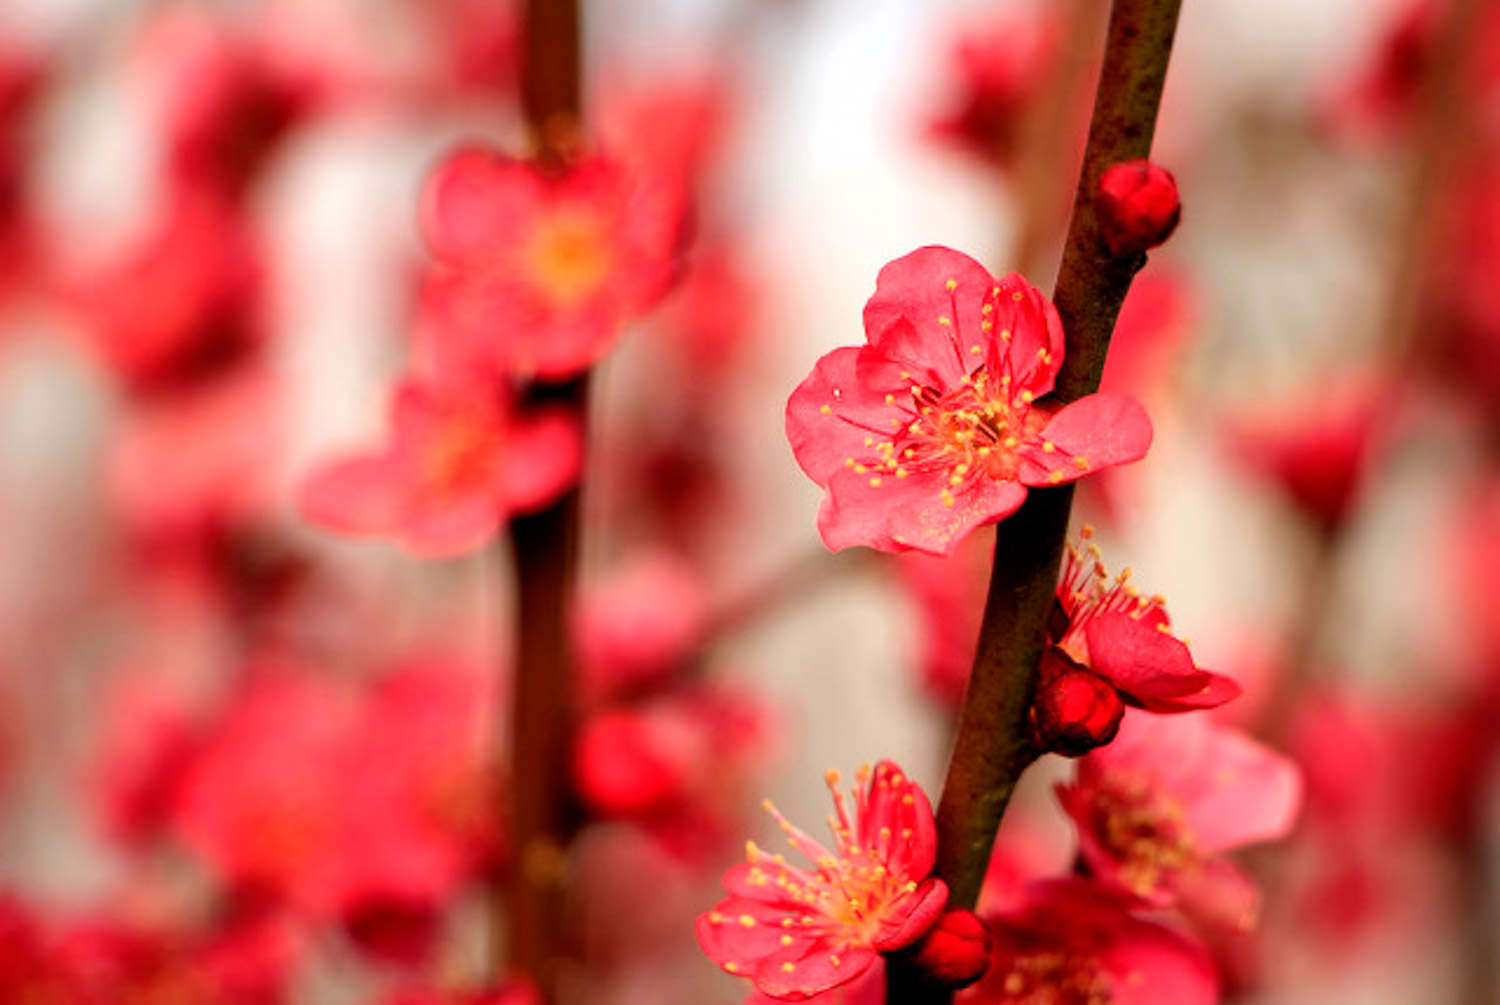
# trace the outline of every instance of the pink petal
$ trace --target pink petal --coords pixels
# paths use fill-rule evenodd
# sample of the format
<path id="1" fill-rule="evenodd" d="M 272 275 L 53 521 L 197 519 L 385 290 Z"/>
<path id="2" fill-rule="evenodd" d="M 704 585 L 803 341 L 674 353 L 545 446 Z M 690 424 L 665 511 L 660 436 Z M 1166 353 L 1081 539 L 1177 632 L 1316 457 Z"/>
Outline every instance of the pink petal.
<path id="1" fill-rule="evenodd" d="M 754 973 L 754 986 L 762 993 L 782 1001 L 803 1001 L 828 990 L 851 982 L 862 976 L 879 957 L 873 950 L 855 946 L 837 947 L 824 943 L 798 942 L 760 961 Z M 833 958 L 838 958 L 838 966 L 833 965 Z M 791 964 L 792 970 L 785 970 L 786 964 Z"/>
<path id="2" fill-rule="evenodd" d="M 486 543 L 500 527 L 503 517 L 497 500 L 486 494 L 472 493 L 456 497 L 429 496 L 412 500 L 402 522 L 399 533 L 404 546 L 415 555 L 425 558 L 453 557 L 473 550 Z"/>
<path id="3" fill-rule="evenodd" d="M 909 778 L 895 762 L 883 759 L 876 767 L 871 777 L 869 800 L 857 824 L 857 838 L 862 847 L 886 849 L 881 859 L 893 875 L 901 875 L 911 880 L 922 880 L 931 873 L 936 855 L 936 829 L 930 802 L 924 791 Z"/>
<path id="4" fill-rule="evenodd" d="M 1064 335 L 1061 321 L 1049 299 L 1017 273 L 1012 272 L 1001 278 L 996 285 L 998 292 L 991 298 L 993 326 L 987 343 L 986 366 L 990 373 L 1011 375 L 1015 389 L 1027 389 L 1038 399 L 1050 392 L 1064 357 Z M 1001 337 L 1007 331 L 1010 338 Z"/>
<path id="5" fill-rule="evenodd" d="M 517 419 L 506 442 L 503 466 L 505 504 L 513 512 L 529 512 L 552 502 L 578 480 L 583 464 L 584 447 L 581 427 L 574 416 L 562 409 L 549 409 Z"/>
<path id="6" fill-rule="evenodd" d="M 1257 925 L 1260 906 L 1260 892 L 1254 881 L 1234 863 L 1224 858 L 1214 858 L 1202 862 L 1197 867 L 1173 873 L 1170 878 L 1174 902 L 1181 911 L 1200 927 L 1249 934 Z"/>
<path id="7" fill-rule="evenodd" d="M 841 347 L 818 359 L 811 374 L 794 390 L 787 403 L 785 416 L 786 434 L 799 465 L 818 484 L 826 487 L 835 474 L 844 471 L 847 458 L 862 458 L 872 453 L 864 440 L 877 435 L 889 438 L 892 418 L 902 415 L 896 407 L 885 402 L 886 394 L 900 394 L 903 401 L 909 401 L 908 385 L 899 378 L 899 365 L 868 348 Z"/>
<path id="8" fill-rule="evenodd" d="M 1125 614 L 1104 614 L 1092 618 L 1085 626 L 1090 668 L 1108 679 L 1122 692 L 1151 712 L 1176 712 L 1222 704 L 1241 694 L 1239 685 L 1230 678 L 1197 668 L 1186 645 L 1168 633 Z"/>
<path id="9" fill-rule="evenodd" d="M 1104 467 L 1136 461 L 1145 455 L 1152 440 L 1152 427 L 1144 410 L 1131 398 L 1121 395 L 1101 393 L 1088 396 L 1066 406 L 1056 413 L 1040 433 L 1040 443 L 1028 443 L 1022 447 L 1021 482 L 1030 485 L 1045 485 L 1071 481 Z M 1047 452 L 1042 445 L 1050 442 L 1055 449 Z"/>
<path id="10" fill-rule="evenodd" d="M 1118 934 L 1100 953 L 1103 968 L 1113 977 L 1110 1000 L 1113 1005 L 1214 1005 L 1219 999 L 1219 980 L 1212 956 L 1201 943 L 1164 926 L 1144 921 L 1134 921 L 1121 927 Z"/>
<path id="11" fill-rule="evenodd" d="M 981 263 L 948 247 L 926 246 L 884 265 L 878 276 L 876 292 L 866 304 L 863 317 L 867 342 L 914 372 L 931 372 L 945 389 L 956 386 L 978 361 L 970 356 L 967 346 L 988 341 L 981 331 L 982 308 L 996 282 Z"/>
<path id="12" fill-rule="evenodd" d="M 474 147 L 458 150 L 441 162 L 427 179 L 421 195 L 420 217 L 424 239 L 438 257 L 451 260 L 470 260 L 491 255 L 515 243 L 515 237 L 528 224 L 545 197 L 546 184 L 526 163 Z"/>
<path id="13" fill-rule="evenodd" d="M 368 455 L 351 458 L 325 465 L 315 470 L 303 483 L 298 494 L 299 509 L 311 521 L 335 530 L 359 534 L 378 534 L 393 531 L 401 519 L 404 496 L 399 473 L 386 455 Z"/>
<path id="14" fill-rule="evenodd" d="M 901 916 L 892 923 L 883 924 L 873 941 L 873 948 L 881 952 L 893 952 L 911 945 L 927 933 L 939 919 L 947 906 L 949 891 L 945 883 L 940 879 L 933 877 L 920 883 L 917 889 L 907 896 L 909 903 L 903 902 Z"/>
<path id="15" fill-rule="evenodd" d="M 1278 839 L 1290 831 L 1300 810 L 1302 795 L 1301 772 L 1292 760 L 1261 745 L 1243 733 L 1228 727 L 1211 725 L 1200 753 L 1195 787 L 1182 793 L 1200 847 L 1207 852 L 1217 852 L 1256 842 Z"/>
<path id="16" fill-rule="evenodd" d="M 1007 517 L 1023 503 L 1027 490 L 1016 482 L 978 478 L 952 491 L 954 506 L 945 504 L 943 493 L 949 490 L 947 472 L 927 472 L 900 479 L 883 475 L 878 486 L 869 485 L 872 476 L 845 469 L 833 475 L 819 513 L 818 526 L 824 543 L 833 551 L 858 544 L 890 552 L 913 550 L 947 556 L 972 529 Z"/>

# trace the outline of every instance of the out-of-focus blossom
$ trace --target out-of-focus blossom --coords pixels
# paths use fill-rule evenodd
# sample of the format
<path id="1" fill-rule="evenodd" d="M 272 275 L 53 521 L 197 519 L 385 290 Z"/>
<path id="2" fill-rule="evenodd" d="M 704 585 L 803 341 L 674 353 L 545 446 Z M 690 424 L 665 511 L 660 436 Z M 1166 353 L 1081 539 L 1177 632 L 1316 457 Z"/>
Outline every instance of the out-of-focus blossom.
<path id="1" fill-rule="evenodd" d="M 1438 43 L 1448 12 L 1458 5 L 1446 0 L 1416 0 L 1395 9 L 1363 66 L 1350 78 L 1339 82 L 1320 110 L 1320 118 L 1337 133 L 1359 137 L 1388 137 L 1412 126 L 1419 100 L 1436 68 Z M 1468 77 L 1458 82 L 1464 101 L 1478 110 L 1480 123 L 1490 127 L 1500 121 L 1500 14 L 1493 5 L 1479 5 Z"/>
<path id="2" fill-rule="evenodd" d="M 264 510 L 269 501 L 282 424 L 279 389 L 271 373 L 245 368 L 171 394 L 141 401 L 124 416 L 108 459 L 110 488 L 122 522 L 140 545 L 155 549 L 190 549 L 211 539 L 216 533 Z"/>
<path id="3" fill-rule="evenodd" d="M 1367 374 L 1321 383 L 1305 395 L 1271 408 L 1262 407 L 1229 425 L 1230 447 L 1251 469 L 1282 489 L 1294 503 L 1323 527 L 1334 527 L 1346 518 L 1357 501 L 1366 466 L 1390 431 L 1401 400 L 1401 386 L 1388 379 Z"/>
<path id="4" fill-rule="evenodd" d="M 422 351 L 446 364 L 552 380 L 570 377 L 588 368 L 611 347 L 623 323 L 641 314 L 663 294 L 673 274 L 673 258 L 681 221 L 681 192 L 654 179 L 633 177 L 612 162 L 598 158 L 582 161 L 559 173 L 548 173 L 531 164 L 474 147 L 456 151 L 437 166 L 423 188 L 421 220 L 425 238 L 436 260 L 423 293 Z"/>
<path id="5" fill-rule="evenodd" d="M 597 126 L 601 147 L 635 176 L 658 179 L 660 183 L 691 192 L 720 143 L 726 128 L 730 104 L 724 79 L 710 70 L 698 72 L 657 72 L 644 81 L 607 83 L 598 90 Z"/>
<path id="6" fill-rule="evenodd" d="M 502 987 L 486 990 L 456 991 L 431 988 L 405 988 L 397 991 L 380 1000 L 380 1005 L 542 1005 L 542 1000 L 531 985 L 525 982 L 511 982 Z"/>
<path id="7" fill-rule="evenodd" d="M 953 81 L 948 105 L 929 125 L 930 134 L 1002 169 L 1010 167 L 1019 148 L 1023 123 L 1046 81 L 1051 77 L 1058 60 L 1059 25 L 1044 4 L 1024 14 L 1007 9 L 1002 15 L 974 24 L 953 39 L 948 55 Z"/>
<path id="8" fill-rule="evenodd" d="M 1258 894 L 1249 878 L 1220 853 L 1252 843 L 1282 837 L 1292 828 L 1301 800 L 1301 779 L 1294 763 L 1204 716 L 1182 716 L 1165 719 L 1135 714 L 1126 717 L 1114 742 L 1079 760 L 1077 781 L 1058 787 L 1060 801 L 1079 828 L 1082 858 L 1094 875 L 1117 887 L 1158 904 L 1175 904 L 1189 914 L 1225 928 L 1248 930 L 1256 924 Z"/>
<path id="9" fill-rule="evenodd" d="M 1128 567 L 1111 578 L 1096 545 L 1088 542 L 1093 530 L 1085 526 L 1080 537 L 1087 543 L 1085 553 L 1070 543 L 1057 589 L 1057 603 L 1049 634 L 1056 656 L 1105 678 L 1130 704 L 1157 713 L 1174 713 L 1219 706 L 1240 695 L 1240 687 L 1231 678 L 1197 666 L 1186 643 L 1173 636 L 1163 597 L 1143 597 L 1130 583 L 1132 572 Z"/>
<path id="10" fill-rule="evenodd" d="M 516 84 L 520 54 L 519 5 L 511 0 L 437 0 L 420 4 L 420 13 L 429 20 L 438 43 L 438 67 L 457 90 L 490 100 L 513 91 Z"/>
<path id="11" fill-rule="evenodd" d="M 32 271 L 32 237 L 26 193 L 28 165 L 33 145 L 31 134 L 32 110 L 44 79 L 44 67 L 39 57 L 10 49 L 0 41 L 0 297 Z"/>
<path id="12" fill-rule="evenodd" d="M 956 710 L 967 686 L 982 619 L 994 548 L 992 534 L 978 531 L 967 536 L 948 557 L 938 557 L 910 551 L 899 556 L 895 565 L 916 603 L 919 623 L 921 681 L 931 694 Z"/>
<path id="13" fill-rule="evenodd" d="M 161 215 L 98 263 L 64 267 L 63 292 L 77 312 L 85 337 L 106 363 L 132 390 L 148 391 L 175 388 L 223 370 L 242 359 L 263 340 L 255 303 L 259 288 L 259 263 L 243 219 L 229 204 L 201 190 L 176 187 Z"/>
<path id="14" fill-rule="evenodd" d="M 833 824 L 837 850 L 830 851 L 771 808 L 792 846 L 815 864 L 813 870 L 788 864 L 782 856 L 765 853 L 752 842 L 747 845 L 747 864 L 732 867 L 722 878 L 729 897 L 698 918 L 697 931 L 701 948 L 727 972 L 752 979 L 759 992 L 782 1000 L 798 1000 L 853 982 L 868 970 L 880 953 L 902 949 L 918 940 L 941 914 L 948 894 L 945 883 L 930 875 L 936 851 L 936 830 L 927 796 L 891 762 L 883 760 L 872 773 L 860 770 L 852 819 L 835 771 L 827 776 L 837 812 Z"/>
<path id="15" fill-rule="evenodd" d="M 1111 165 L 1100 177 L 1094 203 L 1100 234 L 1105 244 L 1116 257 L 1128 257 L 1142 253 L 1163 244 L 1181 221 L 1181 203 L 1175 180 L 1169 171 L 1152 162 L 1142 159 Z"/>
<path id="16" fill-rule="evenodd" d="M 1040 1002 L 1108 1002 L 1112 1005 L 1211 1005 L 1218 1000 L 1218 980 L 1211 957 L 1203 946 L 1175 930 L 1135 915 L 1139 901 L 1082 879 L 1061 879 L 1032 884 L 1020 905 L 988 918 L 993 951 L 989 972 L 978 985 L 960 995 L 958 1002 L 975 1005 L 1029 1005 Z"/>
<path id="17" fill-rule="evenodd" d="M 156 835 L 177 800 L 182 776 L 202 741 L 198 722 L 186 699 L 140 680 L 126 680 L 106 696 L 100 746 L 91 780 L 102 825 L 109 836 L 127 845 L 138 845 Z"/>
<path id="18" fill-rule="evenodd" d="M 405 379 L 393 392 L 387 445 L 377 452 L 358 455 L 317 468 L 301 487 L 301 509 L 312 521 L 346 533 L 394 537 L 415 554 L 434 557 L 459 554 L 484 544 L 510 515 L 535 510 L 554 500 L 576 481 L 582 465 L 583 446 L 580 425 L 570 413 L 555 406 L 517 414 L 504 386 L 452 374 Z"/>
<path id="19" fill-rule="evenodd" d="M 664 339 L 675 350 L 684 365 L 684 395 L 702 394 L 717 403 L 719 382 L 735 374 L 737 363 L 754 329 L 760 291 L 745 270 L 745 265 L 726 242 L 701 246 L 688 261 L 681 278 L 653 318 L 652 331 Z"/>
<path id="20" fill-rule="evenodd" d="M 252 666 L 249 684 L 233 701 L 182 781 L 171 821 L 176 834 L 235 890 L 264 890 L 317 918 L 346 922 L 359 940 L 389 956 L 419 958 L 437 912 L 458 887 L 490 858 L 496 840 L 483 809 L 492 802 L 493 774 L 483 755 L 485 692 L 479 676 L 445 660 L 415 662 L 384 675 L 368 696 L 321 679 L 306 671 Z"/>
<path id="21" fill-rule="evenodd" d="M 1138 460 L 1150 446 L 1151 425 L 1143 410 L 1131 398 L 1096 393 L 1059 408 L 1043 402 L 1062 364 L 1064 335 L 1055 310 L 1042 294 L 1014 272 L 997 281 L 978 262 L 949 248 L 924 247 L 883 267 L 864 313 L 867 346 L 839 348 L 824 356 L 789 398 L 786 414 L 787 434 L 802 470 L 826 490 L 817 521 L 824 541 L 833 550 L 860 544 L 888 551 L 918 550 L 945 556 L 975 527 L 1003 519 L 1020 507 L 1029 487 L 1064 484 L 1107 466 Z"/>
<path id="22" fill-rule="evenodd" d="M 1500 412 L 1500 292 L 1490 279 L 1500 267 L 1500 164 L 1491 155 L 1445 190 L 1447 203 L 1440 225 L 1440 237 L 1436 245 L 1437 262 L 1431 269 L 1433 287 L 1431 308 L 1435 312 L 1439 339 L 1422 341 L 1423 352 L 1436 347 L 1438 369 L 1457 386 L 1466 390 L 1490 417 Z"/>
<path id="23" fill-rule="evenodd" d="M 587 697 L 600 698 L 652 684 L 679 667 L 688 659 L 707 627 L 708 610 L 704 584 L 685 562 L 668 552 L 651 551 L 630 558 L 606 578 L 582 591 L 573 621 L 575 647 Z"/>
<path id="24" fill-rule="evenodd" d="M 598 816 L 627 818 L 642 827 L 661 848 L 678 860 L 695 861 L 719 852 L 740 824 L 740 795 L 753 768 L 764 762 L 773 738 L 768 712 L 750 697 L 730 690 L 688 689 L 664 697 L 598 712 L 584 720 L 575 743 L 571 770 L 580 799 Z"/>
<path id="25" fill-rule="evenodd" d="M 283 915 L 261 914 L 221 918 L 210 929 L 187 931 L 146 929 L 101 914 L 60 924 L 45 923 L 18 900 L 0 898 L 0 989 L 6 1002 L 55 1002 L 61 1005 L 91 1005 L 125 1001 L 169 1001 L 208 1005 L 276 1005 L 285 1000 L 286 982 L 303 944 L 299 933 Z"/>
<path id="26" fill-rule="evenodd" d="M 279 74 L 248 26 L 204 7 L 172 5 L 148 20 L 132 54 L 131 82 L 163 140 L 168 172 L 182 182 L 206 185 L 227 196 L 236 196 L 261 170 L 287 128 L 310 109 L 314 95 L 297 86 L 296 80 Z"/>

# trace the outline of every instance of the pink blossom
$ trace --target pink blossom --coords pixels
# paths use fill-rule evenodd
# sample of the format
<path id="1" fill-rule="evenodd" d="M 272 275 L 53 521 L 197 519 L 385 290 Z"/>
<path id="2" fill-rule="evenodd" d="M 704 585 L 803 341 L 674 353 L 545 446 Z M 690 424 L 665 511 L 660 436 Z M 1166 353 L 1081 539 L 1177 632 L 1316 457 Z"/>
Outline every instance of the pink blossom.
<path id="1" fill-rule="evenodd" d="M 1218 982 L 1211 956 L 1203 946 L 1171 928 L 1136 916 L 1137 900 L 1082 879 L 1068 878 L 1031 884 L 1020 904 L 988 919 L 993 951 L 989 972 L 979 984 L 958 996 L 963 1005 L 1032 1005 L 1043 1002 L 1106 1002 L 1117 1005 L 1213 1005 L 1218 999 Z"/>
<path id="2" fill-rule="evenodd" d="M 1249 930 L 1255 924 L 1259 897 L 1250 879 L 1220 853 L 1248 844 L 1282 837 L 1291 829 L 1301 802 L 1301 775 L 1292 761 L 1257 744 L 1246 735 L 1197 715 L 1165 719 L 1128 713 L 1114 742 L 1081 758 L 1075 783 L 1058 787 L 1059 798 L 1079 829 L 1081 854 L 1091 871 L 1108 883 L 1159 904 L 1174 903 L 1190 914 L 1227 927 Z"/>
<path id="3" fill-rule="evenodd" d="M 559 174 L 548 174 L 531 164 L 472 147 L 451 154 L 433 171 L 422 193 L 421 218 L 425 238 L 437 261 L 424 288 L 421 350 L 443 363 L 553 380 L 567 378 L 588 368 L 610 348 L 623 323 L 641 314 L 661 296 L 672 276 L 672 259 L 682 212 L 680 192 L 674 186 L 631 177 L 607 159 L 588 159 Z"/>
<path id="4" fill-rule="evenodd" d="M 855 815 L 851 818 L 835 771 L 827 775 L 837 814 L 832 823 L 837 850 L 831 851 L 791 824 L 767 803 L 794 848 L 816 864 L 813 870 L 788 864 L 783 856 L 765 853 L 752 842 L 747 844 L 747 863 L 727 870 L 722 880 L 730 896 L 697 919 L 697 935 L 703 950 L 727 972 L 752 979 L 758 991 L 775 999 L 800 1001 L 858 979 L 871 967 L 880 953 L 898 950 L 916 942 L 939 917 L 947 901 L 947 885 L 931 875 L 936 849 L 936 829 L 926 795 L 891 761 L 882 761 L 872 773 L 862 768 L 853 794 Z"/>
<path id="5" fill-rule="evenodd" d="M 652 683 L 682 665 L 702 638 L 707 626 L 708 610 L 704 584 L 692 568 L 680 558 L 665 550 L 652 550 L 631 557 L 602 580 L 583 589 L 572 620 L 575 647 L 587 697 L 598 698 Z"/>
<path id="6" fill-rule="evenodd" d="M 1095 394 L 1059 408 L 1044 402 L 1063 360 L 1063 332 L 1055 310 L 1042 294 L 1014 272 L 997 281 L 978 262 L 949 248 L 924 247 L 883 267 L 864 315 L 866 346 L 839 348 L 824 356 L 789 398 L 786 431 L 799 464 L 826 492 L 819 514 L 819 530 L 830 549 L 862 544 L 886 551 L 918 550 L 946 556 L 973 528 L 1005 518 L 1022 504 L 1029 487 L 1065 484 L 1097 469 L 1140 459 L 1149 447 L 1152 426 L 1141 408 L 1129 397 Z"/>
<path id="7" fill-rule="evenodd" d="M 535 510 L 554 500 L 577 479 L 582 463 L 583 441 L 577 420 L 561 409 L 549 408 L 521 414 L 514 412 L 504 389 L 453 376 L 407 378 L 393 392 L 388 445 L 378 451 L 356 455 L 318 468 L 301 487 L 301 506 L 308 518 L 330 528 L 350 533 L 394 537 L 416 554 L 433 557 L 453 555 L 474 549 L 488 540 L 511 514 Z"/>
<path id="8" fill-rule="evenodd" d="M 1097 546 L 1089 541 L 1093 530 L 1086 526 L 1081 533 L 1084 551 L 1070 544 L 1057 590 L 1058 614 L 1048 632 L 1057 655 L 1108 680 L 1128 702 L 1152 712 L 1169 713 L 1219 706 L 1240 695 L 1240 686 L 1230 678 L 1197 666 L 1186 643 L 1174 636 L 1162 597 L 1141 595 L 1131 584 L 1132 570 L 1127 567 L 1111 578 Z"/>

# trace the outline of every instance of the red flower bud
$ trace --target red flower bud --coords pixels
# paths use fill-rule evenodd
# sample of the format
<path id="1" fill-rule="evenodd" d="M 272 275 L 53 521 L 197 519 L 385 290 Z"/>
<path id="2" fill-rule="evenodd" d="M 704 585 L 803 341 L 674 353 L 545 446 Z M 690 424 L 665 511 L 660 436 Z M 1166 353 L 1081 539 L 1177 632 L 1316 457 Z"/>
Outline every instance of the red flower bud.
<path id="1" fill-rule="evenodd" d="M 914 966 L 929 982 L 947 989 L 962 989 L 980 979 L 988 969 L 990 949 L 989 933 L 983 922 L 971 911 L 959 909 L 945 912 L 916 946 L 911 958 Z"/>
<path id="2" fill-rule="evenodd" d="M 1108 743 L 1114 738 L 1124 713 L 1124 705 L 1112 684 L 1100 676 L 1075 663 L 1053 649 L 1049 649 L 1042 662 L 1041 673 L 1031 715 L 1035 741 L 1040 749 L 1075 757 Z"/>
<path id="3" fill-rule="evenodd" d="M 1101 177 L 1095 200 L 1095 208 L 1101 235 L 1112 254 L 1118 257 L 1127 257 L 1144 252 L 1163 243 L 1178 225 L 1181 214 L 1180 198 L 1174 178 L 1169 172 L 1154 163 L 1142 159 L 1112 165 Z"/>

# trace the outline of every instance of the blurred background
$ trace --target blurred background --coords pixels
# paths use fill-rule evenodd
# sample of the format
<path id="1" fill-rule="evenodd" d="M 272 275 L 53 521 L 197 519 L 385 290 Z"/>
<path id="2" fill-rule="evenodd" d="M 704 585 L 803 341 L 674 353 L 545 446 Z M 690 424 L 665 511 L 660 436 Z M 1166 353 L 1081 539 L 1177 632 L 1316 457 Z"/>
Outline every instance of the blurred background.
<path id="1" fill-rule="evenodd" d="M 503 545 L 440 562 L 318 528 L 298 513 L 297 488 L 321 462 L 383 436 L 388 394 L 426 317 L 416 197 L 431 166 L 463 140 L 523 154 L 517 8 L 506 0 L 286 0 L 156 3 L 115 0 L 6 0 L 0 32 L 0 1001 L 377 1002 L 476 986 L 485 976 L 485 886 L 512 865 L 493 793 L 517 767 L 503 762 L 514 588 Z M 1146 403 L 1157 437 L 1145 461 L 1086 483 L 1076 513 L 1097 527 L 1107 559 L 1162 596 L 1199 662 L 1240 679 L 1247 695 L 1221 714 L 1300 761 L 1308 799 L 1294 835 L 1246 856 L 1266 895 L 1259 936 L 1221 953 L 1229 1001 L 1498 1002 L 1496 716 L 1500 708 L 1500 211 L 1500 6 L 1487 2 L 1185 0 L 1152 158 L 1176 174 L 1184 222 L 1136 280 L 1105 379 Z M 822 771 L 892 756 L 936 796 L 986 580 L 985 534 L 947 561 L 825 552 L 814 530 L 819 490 L 795 466 L 782 431 L 786 396 L 824 351 L 861 341 L 860 311 L 881 265 L 923 244 L 947 244 L 1050 290 L 1077 172 L 1107 5 L 1089 0 L 924 3 L 907 0 L 597 0 L 584 3 L 588 126 L 595 145 L 632 168 L 671 175 L 693 204 L 673 290 L 628 330 L 594 377 L 577 631 L 584 710 L 573 775 L 588 820 L 570 855 L 584 964 L 569 980 L 569 1000 L 610 1003 L 742 1001 L 744 989 L 699 954 L 691 927 L 748 835 L 773 843 L 761 795 L 807 826 L 826 813 Z M 1021 872 L 1065 869 L 1075 841 L 1050 792 L 1066 761 L 1033 768 L 1002 837 Z"/>

